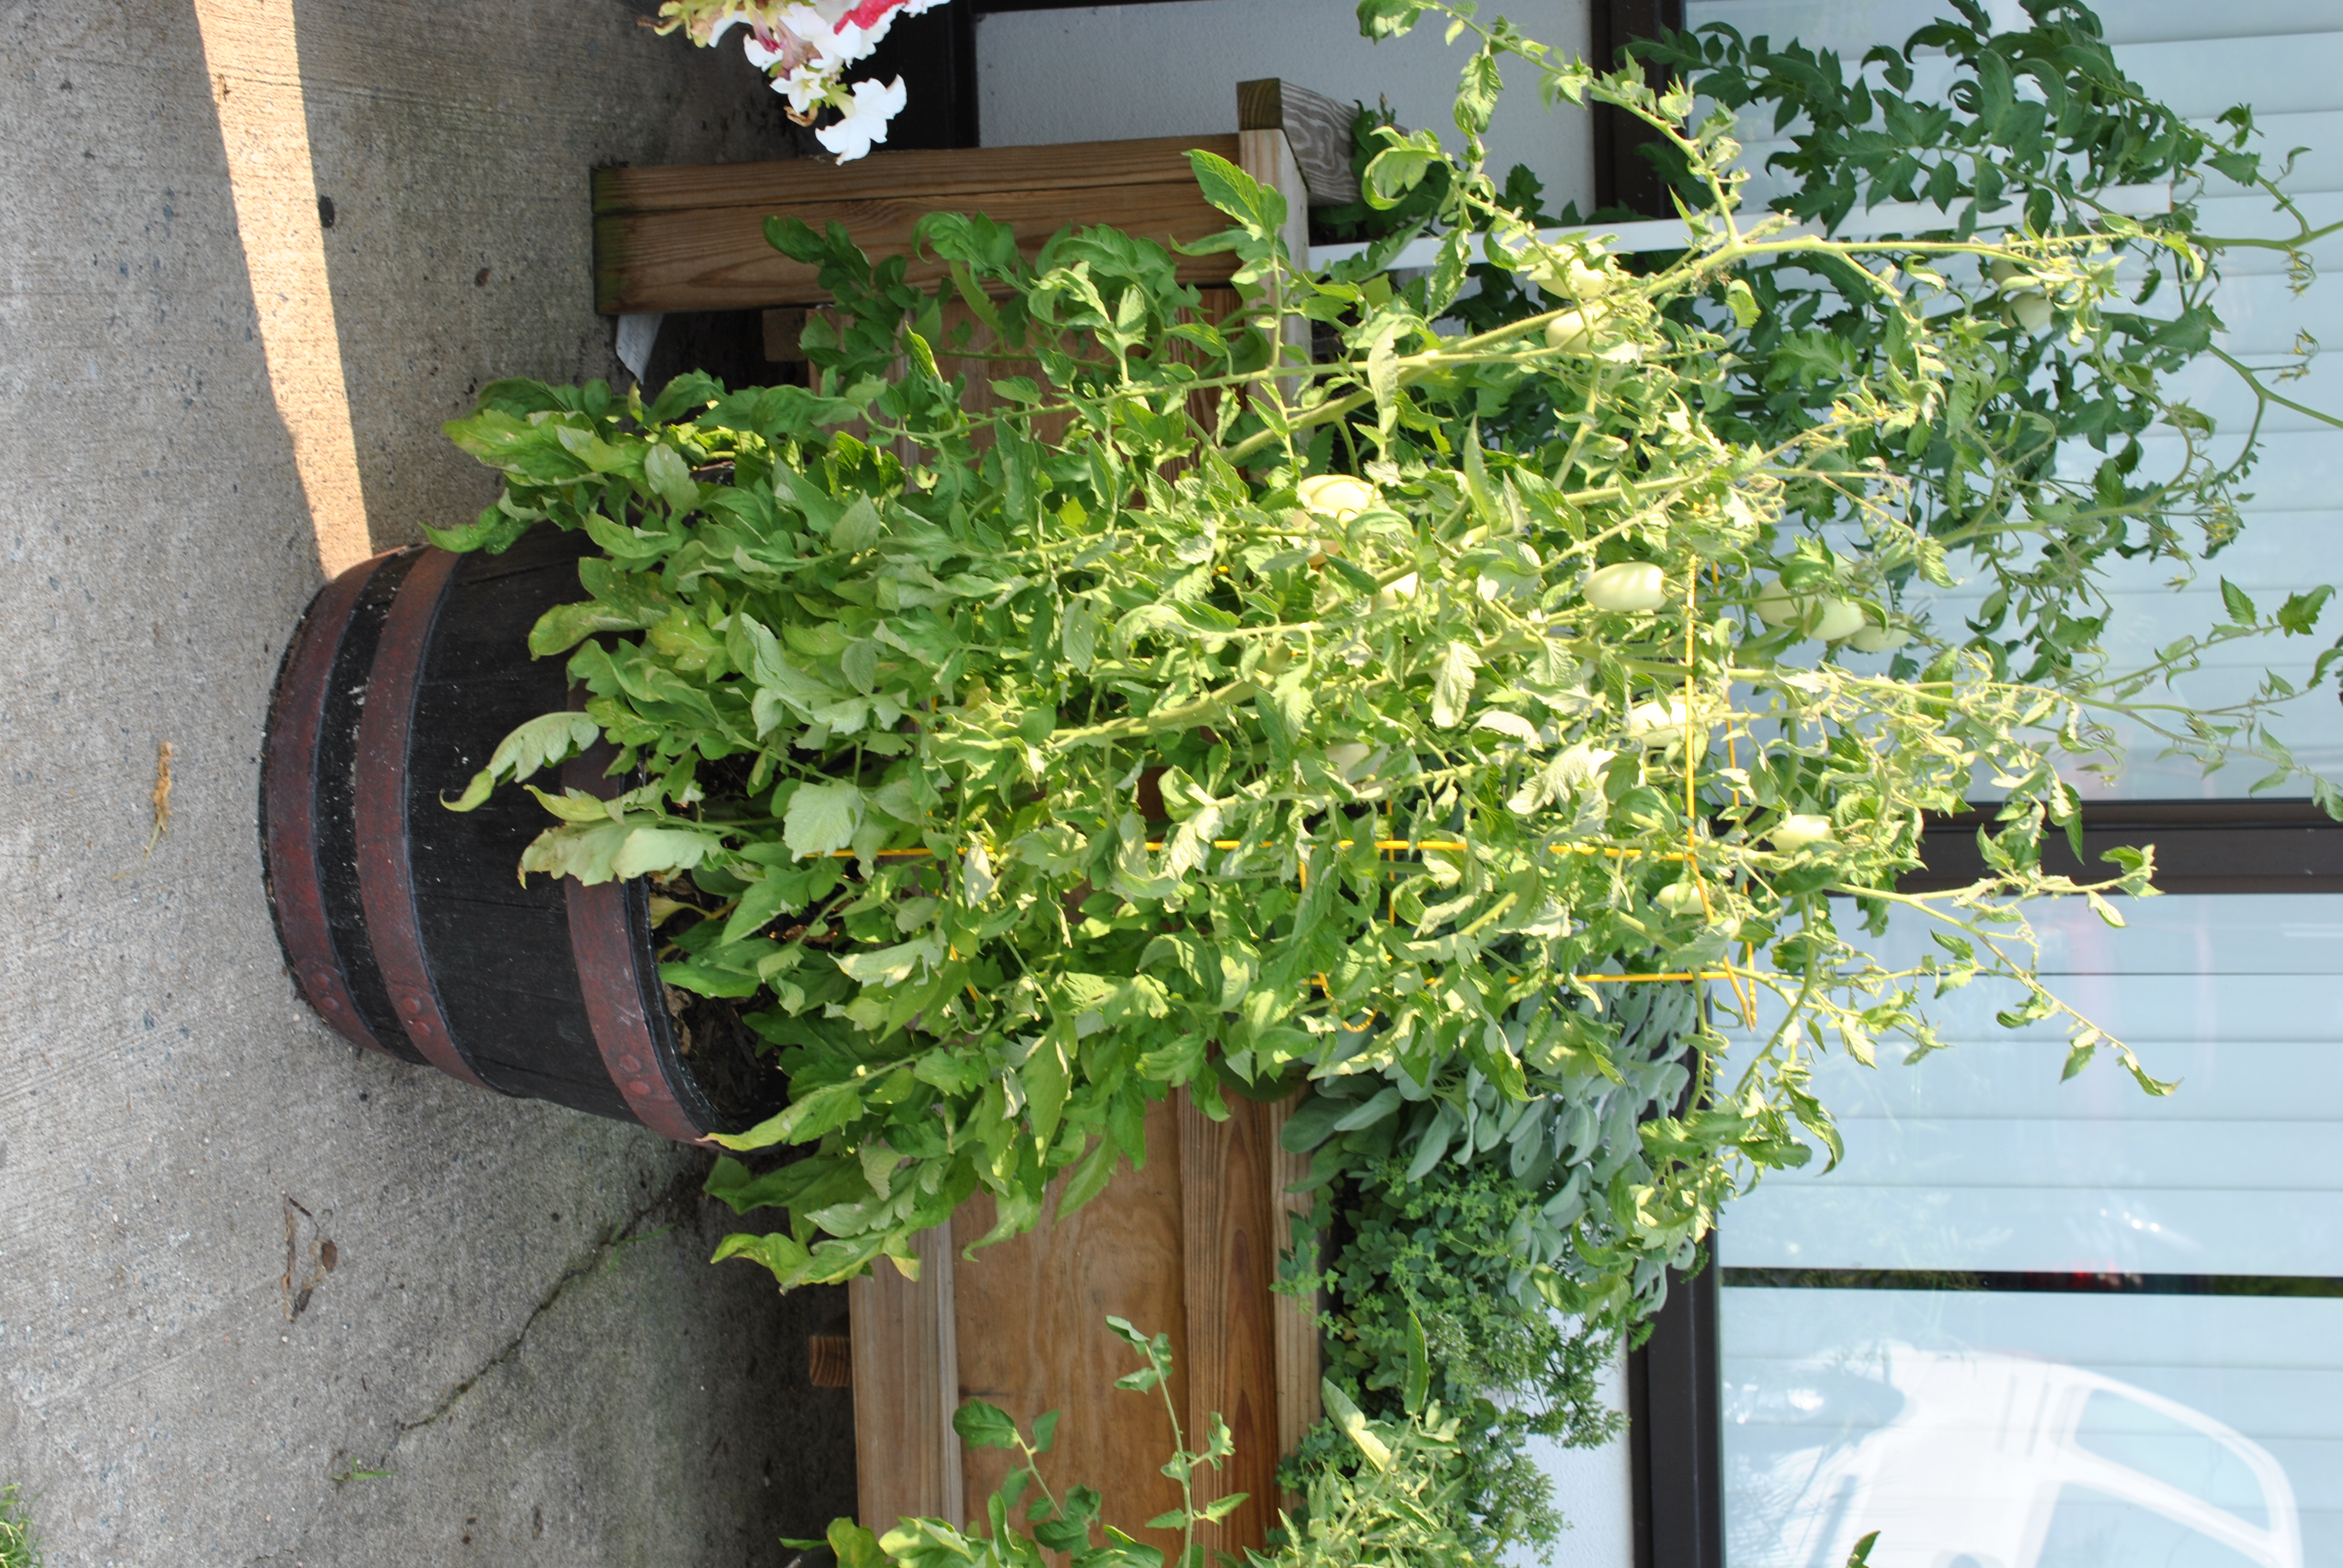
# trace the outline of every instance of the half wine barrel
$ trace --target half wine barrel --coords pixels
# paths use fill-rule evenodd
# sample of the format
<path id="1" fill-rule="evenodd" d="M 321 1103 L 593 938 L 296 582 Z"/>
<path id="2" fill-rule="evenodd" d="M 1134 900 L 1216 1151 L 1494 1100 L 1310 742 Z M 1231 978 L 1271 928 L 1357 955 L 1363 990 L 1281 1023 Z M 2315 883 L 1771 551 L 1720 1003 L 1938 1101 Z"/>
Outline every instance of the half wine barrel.
<path id="1" fill-rule="evenodd" d="M 357 1045 L 496 1091 L 640 1124 L 679 1141 L 747 1129 L 785 1103 L 783 1076 L 757 1060 L 751 1036 L 728 1007 L 668 990 L 658 973 L 646 881 L 602 883 L 516 874 L 522 849 L 552 820 L 524 790 L 506 786 L 469 814 L 443 809 L 518 723 L 582 700 L 568 687 L 561 658 L 532 658 L 527 634 L 547 608 L 581 597 L 576 568 L 588 542 L 541 526 L 499 557 L 411 548 L 353 566 L 317 594 L 284 654 L 264 744 L 260 821 L 268 896 L 280 940 L 300 994 L 328 1024 Z M 625 782 L 603 778 L 608 749 L 567 764 L 560 784 L 608 797 Z"/>

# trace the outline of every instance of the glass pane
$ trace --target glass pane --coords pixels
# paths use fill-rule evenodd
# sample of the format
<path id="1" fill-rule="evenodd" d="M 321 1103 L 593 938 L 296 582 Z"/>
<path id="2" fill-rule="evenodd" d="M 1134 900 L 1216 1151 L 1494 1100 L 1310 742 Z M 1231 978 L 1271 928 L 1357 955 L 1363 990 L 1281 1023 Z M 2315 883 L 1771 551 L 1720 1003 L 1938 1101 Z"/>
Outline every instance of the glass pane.
<path id="1" fill-rule="evenodd" d="M 2343 1171 L 2331 1151 L 2343 1144 L 2343 898 L 2177 895 L 2126 903 L 2121 930 L 2077 906 L 2033 910 L 2046 980 L 2180 1089 L 2154 1099 L 2105 1062 L 2062 1082 L 2063 1030 L 2003 1031 L 1992 1018 L 2014 999 L 1979 983 L 1935 1007 L 1952 1050 L 1913 1066 L 1885 1053 L 1875 1070 L 1835 1055 L 1817 1070 L 1815 1087 L 1840 1119 L 1848 1154 L 1840 1170 L 1772 1176 L 1723 1215 L 1725 1514 L 1733 1567 L 1840 1568 L 1856 1539 L 1878 1529 L 1877 1568 L 2073 1568 L 2142 1564 L 2343 1568 Z M 1924 922 L 1899 918 L 1872 948 L 1885 965 L 1908 967 L 1927 949 Z"/>
<path id="2" fill-rule="evenodd" d="M 2343 1564 L 2343 1299 L 1735 1287 L 1729 1273 L 1723 1295 L 1726 1520 L 1732 1568 L 1839 1568 L 1861 1535 L 1881 1532 L 1870 1561 L 1880 1568 L 2137 1568 L 2150 1565 Z"/>
<path id="3" fill-rule="evenodd" d="M 1834 1053 L 1816 1067 L 1815 1090 L 1839 1120 L 1847 1153 L 1840 1169 L 1772 1175 L 1730 1210 L 1719 1241 L 1726 1266 L 2343 1276 L 2343 898 L 2298 895 L 2207 895 L 2127 901 L 2127 929 L 2112 930 L 2077 903 L 2032 910 L 2049 986 L 2138 1052 L 2150 1072 L 2181 1084 L 2170 1098 L 2151 1099 L 2107 1060 L 2063 1082 L 2064 1031 L 2051 1022 L 2012 1033 L 1994 1022 L 2016 994 L 1978 982 L 1931 1008 L 1953 1050 L 1908 1067 L 1886 1051 L 1875 1070 Z M 1924 920 L 1899 919 L 1874 949 L 1884 965 L 1911 966 L 1929 949 Z"/>

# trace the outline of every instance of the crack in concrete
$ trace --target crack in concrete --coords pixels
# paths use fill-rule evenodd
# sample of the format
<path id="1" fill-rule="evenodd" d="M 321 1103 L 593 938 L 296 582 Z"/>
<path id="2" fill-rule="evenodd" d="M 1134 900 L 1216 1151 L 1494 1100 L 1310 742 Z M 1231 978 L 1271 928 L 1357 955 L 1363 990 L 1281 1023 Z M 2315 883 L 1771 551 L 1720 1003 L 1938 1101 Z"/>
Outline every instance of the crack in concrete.
<path id="1" fill-rule="evenodd" d="M 484 1379 L 517 1356 L 538 1321 L 552 1309 L 575 1283 L 588 1277 L 621 1248 L 649 1238 L 634 1233 L 644 1221 L 700 1188 L 704 1176 L 687 1168 L 595 1245 L 582 1259 L 570 1264 L 556 1280 L 510 1339 L 474 1372 L 446 1392 L 427 1413 L 414 1421 L 399 1421 L 380 1462 L 386 1462 L 407 1435 L 441 1421 Z"/>

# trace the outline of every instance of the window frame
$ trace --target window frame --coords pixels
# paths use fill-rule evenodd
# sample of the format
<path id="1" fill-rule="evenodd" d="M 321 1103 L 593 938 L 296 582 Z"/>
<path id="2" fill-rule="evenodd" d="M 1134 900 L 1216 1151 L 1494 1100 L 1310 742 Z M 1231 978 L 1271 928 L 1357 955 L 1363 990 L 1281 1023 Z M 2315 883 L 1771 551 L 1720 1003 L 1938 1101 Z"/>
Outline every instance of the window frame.
<path id="1" fill-rule="evenodd" d="M 1715 1265 L 1715 1230 L 1704 1245 L 1704 1263 L 1687 1276 L 1671 1271 L 1669 1294 L 1643 1345 L 1629 1353 L 1627 1372 L 1635 1568 L 1725 1568 L 1721 1362 L 1721 1289 L 1729 1274 L 1776 1275 L 1786 1271 L 1724 1269 Z M 2078 859 L 2063 836 L 2046 843 L 2042 864 L 2052 874 L 2104 876 L 2101 856 L 2109 848 L 2157 846 L 2156 887 L 2167 894 L 2343 893 L 2343 826 L 2308 800 L 2196 800 L 2087 801 L 2081 813 L 2085 859 Z M 2222 1275 L 1980 1275 L 1976 1289 L 2031 1293 L 2057 1291 L 2156 1293 L 2240 1293 L 2240 1277 Z M 1976 833 L 1993 820 L 1990 806 L 1928 823 L 1923 836 L 1924 868 L 1899 884 L 1909 891 L 1966 886 L 1983 868 Z M 2343 1295 L 2343 1282 L 2310 1277 L 2253 1276 L 2256 1294 Z M 1835 1288 L 1879 1288 L 1878 1284 L 1834 1280 Z M 1864 1271 L 1803 1271 L 1814 1274 L 1857 1274 Z"/>

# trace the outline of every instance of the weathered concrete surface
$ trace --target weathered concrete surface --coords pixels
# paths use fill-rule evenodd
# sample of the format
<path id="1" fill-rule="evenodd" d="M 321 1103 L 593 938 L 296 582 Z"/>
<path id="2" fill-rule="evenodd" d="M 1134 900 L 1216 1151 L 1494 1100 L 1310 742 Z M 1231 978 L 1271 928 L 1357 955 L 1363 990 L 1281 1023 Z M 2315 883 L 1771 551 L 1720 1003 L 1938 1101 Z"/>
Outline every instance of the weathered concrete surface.
<path id="1" fill-rule="evenodd" d="M 279 962 L 261 890 L 253 816 L 261 719 L 286 632 L 320 580 L 309 521 L 267 376 L 199 35 L 188 0 L 0 0 L 0 1477 L 27 1485 L 55 1564 L 733 1563 L 786 1560 L 776 1536 L 809 1533 L 852 1501 L 842 1397 L 804 1388 L 802 1335 L 838 1303 L 779 1298 L 753 1268 L 704 1263 L 719 1226 L 695 1194 L 701 1161 L 637 1131 L 468 1091 L 434 1074 L 356 1056 L 298 1006 Z M 437 433 L 488 377 L 613 375 L 606 327 L 588 311 L 585 170 L 594 164 L 770 156 L 785 144 L 769 97 L 741 65 L 648 36 L 616 0 L 500 0 L 495 5 L 296 2 L 317 186 L 337 210 L 325 239 L 362 475 L 377 545 L 478 507 L 491 488 Z M 171 829 L 146 859 L 157 746 L 176 748 Z"/>

